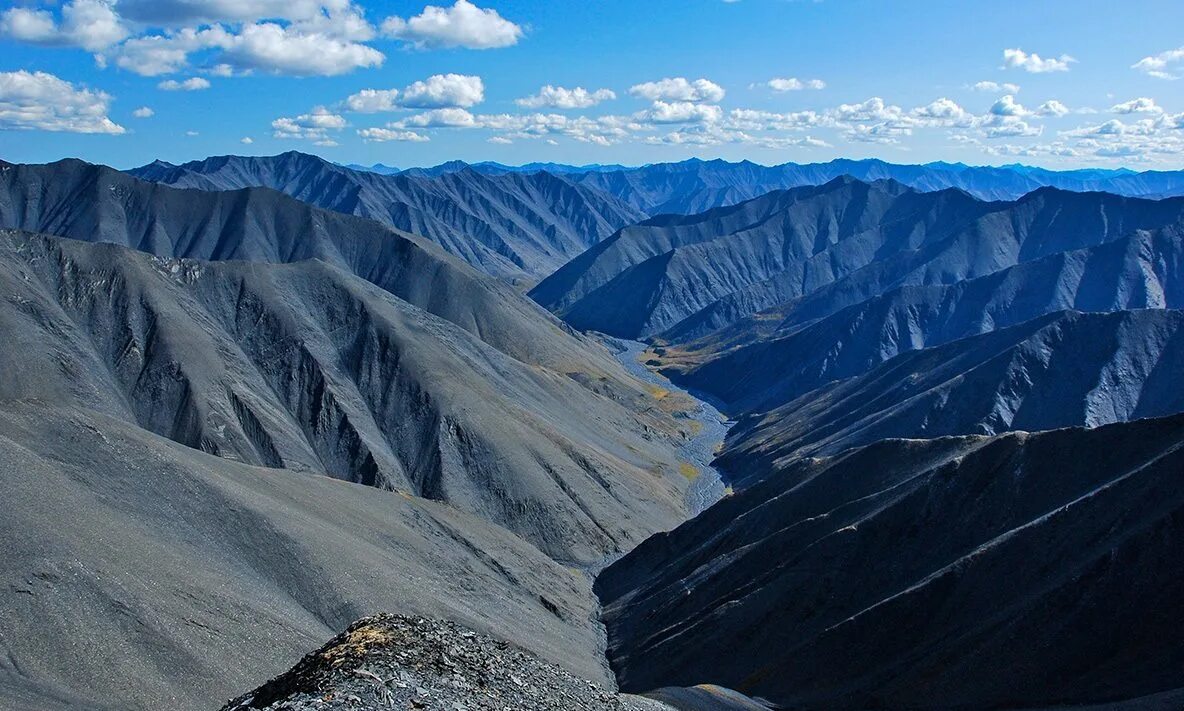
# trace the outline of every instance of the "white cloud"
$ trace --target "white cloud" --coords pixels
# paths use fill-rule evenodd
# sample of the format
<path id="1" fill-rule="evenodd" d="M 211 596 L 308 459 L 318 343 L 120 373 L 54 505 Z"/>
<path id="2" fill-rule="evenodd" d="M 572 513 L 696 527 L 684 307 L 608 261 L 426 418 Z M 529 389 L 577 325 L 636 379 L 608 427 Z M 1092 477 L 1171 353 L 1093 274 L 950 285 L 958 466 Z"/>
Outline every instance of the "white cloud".
<path id="1" fill-rule="evenodd" d="M 143 106 L 136 109 L 131 114 L 136 118 L 151 118 L 154 114 L 154 110 L 147 106 Z"/>
<path id="2" fill-rule="evenodd" d="M 341 116 L 333 113 L 324 107 L 316 107 L 311 112 L 294 117 L 283 117 L 272 121 L 273 137 L 287 139 L 300 139 L 316 141 L 320 145 L 328 145 L 328 130 L 339 131 L 347 125 L 345 119 Z"/>
<path id="3" fill-rule="evenodd" d="M 240 143 L 246 145 L 250 145 L 254 143 L 253 137 L 246 136 L 240 139 Z"/>
<path id="4" fill-rule="evenodd" d="M 1001 117 L 1001 119 L 987 124 L 985 128 L 985 136 L 992 139 L 999 138 L 1040 136 L 1043 132 L 1043 126 L 1034 126 L 1020 119 L 1012 117 Z"/>
<path id="5" fill-rule="evenodd" d="M 385 128 L 367 128 L 358 130 L 357 134 L 367 142 L 387 142 L 391 141 L 414 142 L 426 142 L 431 139 L 427 136 L 413 131 Z"/>
<path id="6" fill-rule="evenodd" d="M 129 20 L 145 24 L 166 27 L 220 23 L 234 23 L 268 19 L 286 18 L 296 20 L 308 20 L 324 12 L 339 11 L 350 4 L 341 0 L 326 2 L 319 0 L 119 0 L 119 13 Z"/>
<path id="7" fill-rule="evenodd" d="M 1064 53 L 1058 58 L 1043 58 L 1035 53 L 1028 53 L 1017 47 L 1003 50 L 1004 68 L 1017 68 L 1032 73 L 1064 72 L 1069 70 L 1069 64 L 1076 62 L 1074 58 Z"/>
<path id="8" fill-rule="evenodd" d="M 779 93 L 809 89 L 814 90 L 820 90 L 826 88 L 826 83 L 819 79 L 802 80 L 792 77 L 785 78 L 774 78 L 765 83 L 768 88 Z"/>
<path id="9" fill-rule="evenodd" d="M 616 93 L 608 89 L 589 91 L 581 87 L 570 89 L 547 85 L 540 89 L 536 95 L 519 99 L 515 103 L 521 106 L 529 108 L 536 108 L 549 107 L 563 109 L 587 108 L 608 100 L 616 99 Z"/>
<path id="10" fill-rule="evenodd" d="M 682 77 L 675 77 L 635 85 L 629 89 L 631 95 L 652 101 L 683 102 L 698 102 L 715 103 L 721 101 L 725 95 L 724 89 L 712 81 L 702 78 L 692 81 Z"/>
<path id="11" fill-rule="evenodd" d="M 112 50 L 110 54 L 116 66 L 143 76 L 157 76 L 178 72 L 187 67 L 189 54 L 200 50 L 227 47 L 234 38 L 222 27 L 212 27 L 201 30 L 189 28 L 166 34 L 147 35 L 130 39 Z"/>
<path id="12" fill-rule="evenodd" d="M 405 107 L 424 108 L 470 107 L 484 101 L 484 86 L 481 77 L 456 74 L 432 75 L 427 80 L 415 82 L 404 89 L 402 103 Z"/>
<path id="13" fill-rule="evenodd" d="M 494 136 L 487 139 L 487 142 L 494 144 L 501 145 L 508 145 L 513 144 L 513 140 L 502 136 Z"/>
<path id="14" fill-rule="evenodd" d="M 785 113 L 780 113 L 748 109 L 734 109 L 729 112 L 726 124 L 729 129 L 744 131 L 773 131 L 804 130 L 816 127 L 833 125 L 831 119 L 825 115 L 812 111 L 805 111 Z"/>
<path id="15" fill-rule="evenodd" d="M 951 99 L 943 97 L 936 100 L 927 105 L 912 110 L 911 118 L 920 119 L 922 123 L 929 125 L 950 126 L 966 126 L 973 122 L 973 115 Z"/>
<path id="16" fill-rule="evenodd" d="M 167 91 L 196 91 L 208 89 L 212 85 L 209 81 L 201 77 L 193 77 L 182 81 L 172 80 L 166 80 L 161 82 L 157 85 L 159 89 Z"/>
<path id="17" fill-rule="evenodd" d="M 989 113 L 995 116 L 1010 117 L 1021 117 L 1029 115 L 1032 113 L 1016 101 L 1014 96 L 1010 95 L 1005 95 L 996 101 L 989 109 Z"/>
<path id="18" fill-rule="evenodd" d="M 1012 83 L 1000 83 L 993 81 L 981 81 L 974 84 L 971 88 L 976 91 L 992 93 L 1003 93 L 1014 94 L 1019 93 L 1020 89 L 1019 85 Z"/>
<path id="19" fill-rule="evenodd" d="M 381 66 L 386 58 L 382 53 L 367 45 L 319 32 L 305 33 L 294 25 L 285 27 L 274 23 L 262 23 L 244 26 L 239 34 L 232 36 L 224 52 L 225 60 L 239 69 L 250 70 L 255 69 L 274 73 L 301 76 L 333 76 L 347 73 L 355 69 Z"/>
<path id="20" fill-rule="evenodd" d="M 198 131 L 192 130 L 187 130 L 184 134 L 188 137 L 195 137 L 200 135 Z"/>
<path id="21" fill-rule="evenodd" d="M 419 15 L 406 19 L 396 16 L 388 17 L 382 24 L 382 30 L 385 35 L 405 41 L 420 49 L 459 47 L 474 49 L 485 49 L 505 47 L 516 44 L 524 33 L 523 29 L 514 23 L 501 17 L 495 10 L 479 8 L 467 0 L 457 0 L 451 8 L 428 5 Z"/>
<path id="22" fill-rule="evenodd" d="M 398 107 L 397 98 L 399 93 L 397 89 L 380 90 L 376 89 L 364 89 L 344 99 L 343 107 L 347 110 L 359 113 L 374 113 L 395 111 Z"/>
<path id="23" fill-rule="evenodd" d="M 1061 117 L 1070 113 L 1069 108 L 1059 101 L 1054 99 L 1042 103 L 1036 110 L 1036 115 L 1043 116 Z"/>
<path id="24" fill-rule="evenodd" d="M 50 11 L 18 7 L 12 8 L 0 14 L 0 33 L 21 41 L 46 45 L 76 46 L 91 51 L 99 51 L 119 42 L 129 35 L 116 12 L 114 0 L 74 0 L 62 5 L 60 23 Z"/>
<path id="25" fill-rule="evenodd" d="M 466 109 L 454 107 L 435 109 L 411 116 L 393 125 L 400 128 L 409 127 L 431 128 L 436 127 L 461 128 L 473 128 L 478 127 L 479 123 L 474 115 Z"/>
<path id="26" fill-rule="evenodd" d="M 107 114 L 112 97 L 104 92 L 77 87 L 49 73 L 20 70 L 13 72 L 0 72 L 0 129 L 34 129 L 63 132 L 121 134 L 125 132 L 124 128 L 110 120 Z"/>
<path id="27" fill-rule="evenodd" d="M 1145 57 L 1134 64 L 1132 68 L 1145 73 L 1150 76 L 1163 79 L 1172 80 L 1180 78 L 1179 66 L 1184 60 L 1184 47 L 1166 51 L 1158 54 Z"/>
<path id="28" fill-rule="evenodd" d="M 1111 112 L 1122 114 L 1130 114 L 1139 113 L 1158 114 L 1164 112 L 1163 108 L 1159 107 L 1153 98 L 1141 97 L 1117 104 L 1110 108 Z"/>
<path id="29" fill-rule="evenodd" d="M 723 114 L 722 110 L 718 105 L 703 104 L 686 101 L 667 102 L 663 101 L 655 101 L 650 109 L 639 113 L 635 116 L 636 120 L 659 124 L 678 123 L 707 123 L 719 121 Z"/>

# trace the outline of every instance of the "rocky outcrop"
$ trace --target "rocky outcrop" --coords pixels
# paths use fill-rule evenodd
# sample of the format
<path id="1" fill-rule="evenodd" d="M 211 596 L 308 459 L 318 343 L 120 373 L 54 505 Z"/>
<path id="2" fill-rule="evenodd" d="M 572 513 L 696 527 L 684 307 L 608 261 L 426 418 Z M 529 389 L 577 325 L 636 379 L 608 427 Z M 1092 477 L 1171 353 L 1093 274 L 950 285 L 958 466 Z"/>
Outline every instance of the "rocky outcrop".
<path id="1" fill-rule="evenodd" d="M 359 620 L 320 649 L 304 657 L 294 668 L 252 691 L 225 704 L 223 711 L 258 709 L 297 711 L 320 709 L 423 709 L 427 711 L 502 711 L 506 709 L 530 711 L 671 711 L 670 707 L 647 699 L 625 696 L 575 676 L 519 648 L 446 621 L 393 615 L 380 615 Z"/>

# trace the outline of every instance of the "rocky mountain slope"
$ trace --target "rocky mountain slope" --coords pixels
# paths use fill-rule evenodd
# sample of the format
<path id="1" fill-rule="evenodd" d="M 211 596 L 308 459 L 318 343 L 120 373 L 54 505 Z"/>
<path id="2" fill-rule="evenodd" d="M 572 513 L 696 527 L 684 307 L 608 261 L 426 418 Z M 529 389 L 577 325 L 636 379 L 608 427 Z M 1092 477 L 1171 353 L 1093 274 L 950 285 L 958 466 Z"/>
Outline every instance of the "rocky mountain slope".
<path id="1" fill-rule="evenodd" d="M 684 486 L 673 448 L 631 406 L 597 393 L 568 376 L 515 361 L 460 328 L 319 260 L 283 265 L 157 258 L 122 248 L 9 232 L 0 234 L 0 320 L 11 341 L 0 353 L 0 399 L 36 399 L 99 410 L 191 447 L 249 464 L 308 471 L 444 502 L 513 530 L 556 558 L 592 563 L 682 519 Z M 50 355 L 52 367 L 29 367 L 33 354 Z"/>
<path id="2" fill-rule="evenodd" d="M 356 275 L 403 300 L 462 327 L 490 345 L 523 362 L 574 375 L 626 394 L 637 386 L 622 379 L 619 367 L 606 351 L 567 328 L 504 282 L 482 274 L 421 237 L 389 229 L 376 222 L 310 206 L 271 189 L 256 188 L 217 192 L 177 189 L 134 178 L 122 172 L 73 159 L 46 165 L 0 164 L 0 226 L 94 242 L 119 244 L 161 256 L 217 261 L 237 260 L 261 263 L 286 263 L 316 259 Z"/>
<path id="3" fill-rule="evenodd" d="M 917 709 L 1062 707 L 1153 708 L 1154 699 L 1179 695 L 1181 648 L 1170 631 L 1184 624 L 1181 605 L 1184 540 L 1184 418 L 1177 416 L 1095 428 L 925 440 L 886 440 L 833 457 L 797 459 L 670 533 L 653 537 L 602 573 L 596 584 L 609 630 L 611 663 L 625 691 L 713 681 L 794 709 L 913 708 Z"/>
<path id="4" fill-rule="evenodd" d="M 166 185 L 213 190 L 231 190 L 248 187 L 269 187 L 321 208 L 376 220 L 388 226 L 425 237 L 461 259 L 492 275 L 535 281 L 620 228 L 644 218 L 643 213 L 595 189 L 583 187 L 546 172 L 505 172 L 497 174 L 467 169 L 421 174 L 410 172 L 391 174 L 355 170 L 306 154 L 292 152 L 270 157 L 221 156 L 179 165 L 156 162 L 128 172 L 138 177 Z"/>
<path id="5" fill-rule="evenodd" d="M 982 202 L 956 190 L 922 194 L 894 182 L 865 183 L 844 177 L 821 186 L 776 192 L 748 202 L 687 217 L 663 216 L 623 229 L 554 273 L 531 291 L 531 296 L 575 326 L 630 338 L 660 336 L 666 340 L 689 341 L 763 310 L 825 290 L 829 297 L 817 318 L 906 284 L 952 284 L 1064 251 L 1090 247 L 1146 230 L 1179 229 L 1184 222 L 1184 199 L 1148 201 L 1097 193 L 1071 193 L 1045 188 L 1013 202 Z"/>
<path id="6" fill-rule="evenodd" d="M 176 444 L 120 419 L 77 407 L 5 399 L 0 405 L 0 532 L 6 545 L 0 568 L 0 707 L 11 709 L 208 709 L 280 672 L 360 616 L 384 612 L 451 618 L 482 632 L 507 639 L 583 677 L 607 684 L 589 580 L 501 527 L 442 503 L 299 472 L 253 467 Z"/>
<path id="7" fill-rule="evenodd" d="M 1184 235 L 1175 229 L 1138 233 L 1094 247 L 1053 254 L 978 278 L 952 284 L 904 286 L 819 318 L 829 310 L 832 293 L 827 289 L 752 316 L 688 344 L 661 350 L 665 373 L 684 385 L 724 401 L 732 412 L 760 411 L 788 401 L 831 381 L 856 376 L 901 353 L 934 346 L 1013 325 L 1059 310 L 1108 312 L 1127 309 L 1184 307 Z"/>
<path id="8" fill-rule="evenodd" d="M 739 481 L 749 481 L 794 458 L 830 454 L 886 438 L 923 438 L 967 434 L 996 434 L 1011 430 L 1037 431 L 1070 426 L 1091 426 L 1184 412 L 1184 392 L 1178 381 L 1184 370 L 1184 310 L 1141 310 L 1110 313 L 1058 312 L 1011 327 L 955 341 L 942 346 L 904 353 L 858 376 L 833 382 L 761 414 L 743 417 L 729 435 L 729 443 L 718 464 Z"/>

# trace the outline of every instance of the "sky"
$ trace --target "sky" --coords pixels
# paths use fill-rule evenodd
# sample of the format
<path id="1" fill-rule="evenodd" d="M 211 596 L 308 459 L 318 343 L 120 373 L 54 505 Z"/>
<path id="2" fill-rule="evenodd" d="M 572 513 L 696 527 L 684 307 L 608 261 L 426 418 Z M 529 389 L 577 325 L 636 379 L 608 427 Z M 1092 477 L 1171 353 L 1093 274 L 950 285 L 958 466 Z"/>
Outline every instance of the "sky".
<path id="1" fill-rule="evenodd" d="M 176 162 L 223 154 L 267 155 L 298 149 L 343 163 L 427 166 L 450 160 L 627 164 L 719 158 L 771 164 L 873 157 L 899 163 L 959 161 L 971 164 L 1023 163 L 1063 169 L 1095 166 L 1169 170 L 1184 168 L 1184 2 L 1171 0 L 697 0 L 333 0 L 20 0 L 0 4 L 0 159 L 41 163 L 72 156 L 125 169 L 158 159 Z"/>

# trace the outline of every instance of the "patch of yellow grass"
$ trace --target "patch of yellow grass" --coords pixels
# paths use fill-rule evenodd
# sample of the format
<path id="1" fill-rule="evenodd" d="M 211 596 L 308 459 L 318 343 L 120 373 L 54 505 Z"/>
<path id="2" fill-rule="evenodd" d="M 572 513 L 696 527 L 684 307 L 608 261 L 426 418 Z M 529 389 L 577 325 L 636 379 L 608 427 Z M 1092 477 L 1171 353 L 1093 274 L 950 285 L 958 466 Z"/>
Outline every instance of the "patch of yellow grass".
<path id="1" fill-rule="evenodd" d="M 698 468 L 691 464 L 686 462 L 680 462 L 679 467 L 679 473 L 689 481 L 693 481 L 699 477 L 701 472 Z"/>
<path id="2" fill-rule="evenodd" d="M 646 386 L 652 397 L 657 400 L 662 400 L 669 396 L 672 393 L 667 389 L 656 385 L 650 384 Z"/>

